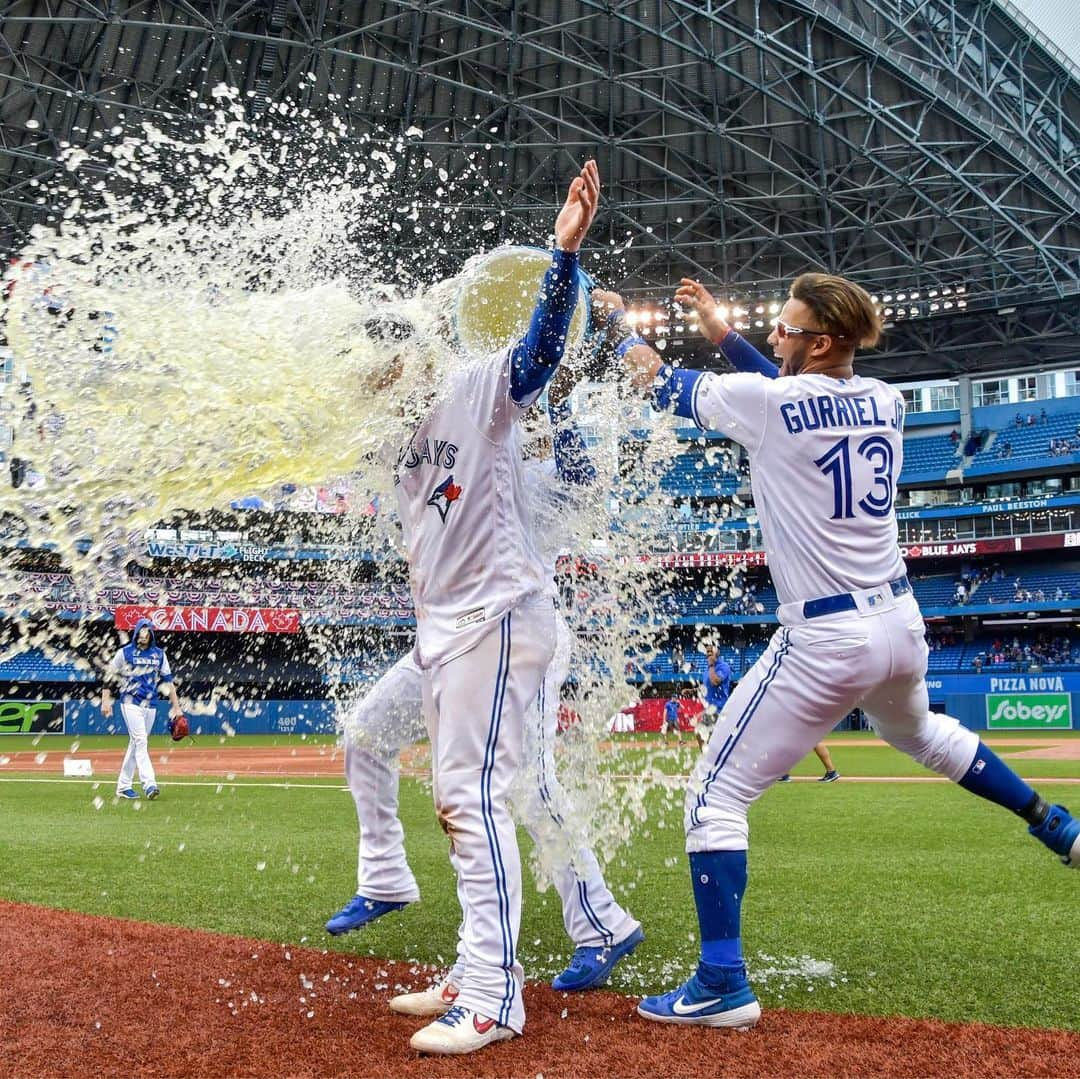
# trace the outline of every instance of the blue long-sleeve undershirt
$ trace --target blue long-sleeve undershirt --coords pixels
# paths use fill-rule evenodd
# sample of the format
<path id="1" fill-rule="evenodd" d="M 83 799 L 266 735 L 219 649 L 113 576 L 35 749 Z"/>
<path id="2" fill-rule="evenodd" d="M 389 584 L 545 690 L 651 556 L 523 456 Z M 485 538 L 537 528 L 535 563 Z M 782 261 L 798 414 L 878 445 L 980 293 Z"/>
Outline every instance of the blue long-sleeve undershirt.
<path id="1" fill-rule="evenodd" d="M 578 253 L 554 250 L 552 263 L 545 275 L 527 333 L 514 348 L 511 356 L 510 379 L 510 395 L 517 404 L 529 404 L 553 376 L 564 353 L 566 341 L 577 298 L 577 277 Z"/>
<path id="2" fill-rule="evenodd" d="M 569 402 L 565 401 L 557 405 L 549 405 L 548 411 L 553 430 L 553 454 L 558 477 L 565 484 L 575 486 L 586 486 L 596 481 L 597 473 L 589 453 L 584 437 L 573 421 Z"/>
<path id="3" fill-rule="evenodd" d="M 722 355 L 740 372 L 758 373 L 768 378 L 778 378 L 779 367 L 766 357 L 734 330 L 729 330 L 719 345 Z"/>

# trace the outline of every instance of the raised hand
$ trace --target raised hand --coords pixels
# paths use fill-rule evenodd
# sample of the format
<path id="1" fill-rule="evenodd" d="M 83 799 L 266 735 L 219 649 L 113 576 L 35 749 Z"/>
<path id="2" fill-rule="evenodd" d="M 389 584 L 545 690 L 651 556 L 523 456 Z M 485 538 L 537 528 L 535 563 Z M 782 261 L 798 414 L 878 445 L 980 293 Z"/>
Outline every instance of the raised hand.
<path id="1" fill-rule="evenodd" d="M 625 305 L 621 295 L 616 292 L 597 288 L 592 290 L 590 296 L 593 306 L 594 316 L 598 322 L 602 322 L 613 312 L 619 310 L 625 310 Z"/>
<path id="2" fill-rule="evenodd" d="M 674 297 L 676 303 L 696 313 L 699 322 L 702 335 L 714 343 L 720 343 L 731 328 L 720 313 L 716 300 L 704 286 L 694 279 L 682 278 Z"/>
<path id="3" fill-rule="evenodd" d="M 596 160 L 589 160 L 579 174 L 570 184 L 566 199 L 555 223 L 556 247 L 567 252 L 577 252 L 596 215 L 600 193 L 600 178 Z"/>

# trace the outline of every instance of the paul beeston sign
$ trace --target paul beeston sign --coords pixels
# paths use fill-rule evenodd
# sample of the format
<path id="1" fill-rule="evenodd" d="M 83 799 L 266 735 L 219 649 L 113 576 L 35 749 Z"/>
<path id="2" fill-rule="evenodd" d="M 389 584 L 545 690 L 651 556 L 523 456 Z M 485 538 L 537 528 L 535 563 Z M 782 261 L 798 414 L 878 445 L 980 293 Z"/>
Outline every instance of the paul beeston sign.
<path id="1" fill-rule="evenodd" d="M 156 630 L 188 632 L 262 633 L 298 633 L 300 629 L 300 611 L 295 609 L 241 607 L 196 607 L 123 605 L 115 607 L 115 628 L 130 631 L 141 618 L 148 618 Z"/>

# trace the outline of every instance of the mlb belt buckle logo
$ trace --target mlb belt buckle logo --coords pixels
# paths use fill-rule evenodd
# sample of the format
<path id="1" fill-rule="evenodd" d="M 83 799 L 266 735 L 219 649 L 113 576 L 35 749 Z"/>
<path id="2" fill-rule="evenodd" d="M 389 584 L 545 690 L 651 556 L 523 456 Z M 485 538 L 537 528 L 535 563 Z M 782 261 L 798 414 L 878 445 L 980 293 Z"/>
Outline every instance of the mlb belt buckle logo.
<path id="1" fill-rule="evenodd" d="M 883 601 L 883 597 L 881 593 L 873 593 L 867 597 L 867 602 L 870 607 L 872 607 Z"/>

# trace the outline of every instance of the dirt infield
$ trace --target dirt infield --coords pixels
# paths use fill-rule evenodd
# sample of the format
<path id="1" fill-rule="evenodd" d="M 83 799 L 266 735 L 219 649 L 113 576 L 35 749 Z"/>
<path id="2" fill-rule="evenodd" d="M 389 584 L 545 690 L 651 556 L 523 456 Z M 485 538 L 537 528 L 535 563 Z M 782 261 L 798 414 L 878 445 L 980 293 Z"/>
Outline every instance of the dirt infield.
<path id="1" fill-rule="evenodd" d="M 213 777 L 272 776 L 311 778 L 344 777 L 343 752 L 335 746 L 240 746 L 227 744 L 215 747 L 184 745 L 162 751 L 152 750 L 152 758 L 156 774 L 161 778 L 204 775 Z M 3 755 L 7 762 L 0 765 L 0 772 L 40 772 L 44 774 L 63 774 L 63 759 L 72 757 L 91 760 L 95 776 L 114 777 L 120 770 L 124 749 L 97 749 L 68 753 L 19 751 Z M 406 760 L 417 765 L 428 762 L 426 747 L 418 747 L 407 754 Z"/>
<path id="2" fill-rule="evenodd" d="M 528 1021 L 525 1036 L 462 1059 L 419 1058 L 408 1047 L 408 1037 L 422 1023 L 389 1013 L 385 1001 L 394 992 L 426 985 L 432 974 L 416 967 L 162 926 L 68 913 L 0 901 L 0 944 L 7 974 L 0 984 L 0 1013 L 8 1018 L 0 1045 L 0 1074 L 7 1076 L 524 1076 L 794 1076 L 1080 1076 L 1080 1034 L 773 1010 L 751 1034 L 651 1025 L 634 1017 L 634 1000 L 604 991 L 573 998 L 540 985 L 526 987 Z"/>

